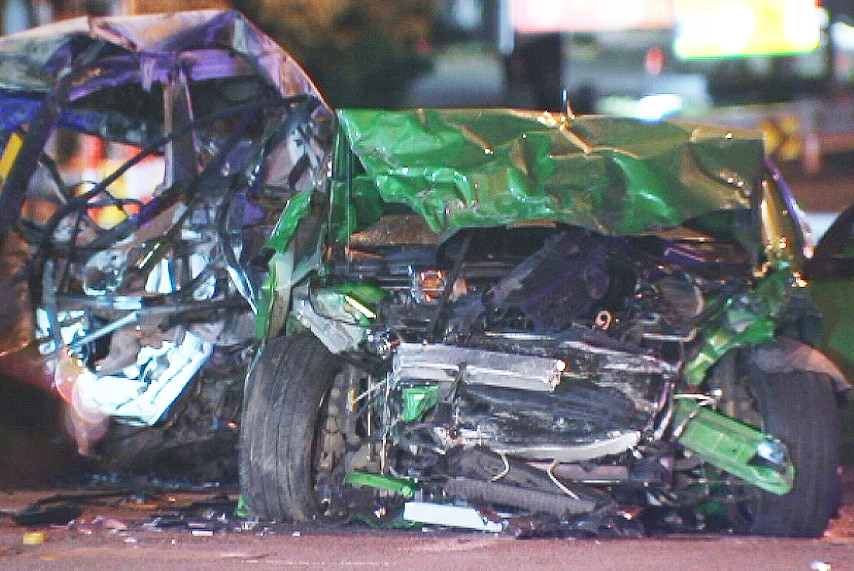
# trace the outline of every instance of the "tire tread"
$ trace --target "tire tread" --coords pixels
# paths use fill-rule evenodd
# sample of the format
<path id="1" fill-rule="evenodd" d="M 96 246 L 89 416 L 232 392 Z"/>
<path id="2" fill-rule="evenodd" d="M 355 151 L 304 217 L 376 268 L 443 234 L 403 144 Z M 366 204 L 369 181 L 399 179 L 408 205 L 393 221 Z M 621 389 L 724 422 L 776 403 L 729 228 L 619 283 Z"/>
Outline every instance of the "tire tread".
<path id="1" fill-rule="evenodd" d="M 751 533 L 759 535 L 795 537 L 819 537 L 824 533 L 833 512 L 838 485 L 839 441 L 839 424 L 832 384 L 825 375 L 801 371 L 793 373 L 767 375 L 763 381 L 755 386 L 761 412 L 765 422 L 764 430 L 778 438 L 786 444 L 795 469 L 795 478 L 792 491 L 782 497 L 763 492 L 758 503 L 758 508 L 750 529 Z"/>
<path id="2" fill-rule="evenodd" d="M 309 520 L 319 515 L 313 492 L 312 444 L 319 407 L 336 371 L 337 359 L 311 334 L 301 334 L 292 336 L 273 338 L 268 341 L 248 375 L 240 439 L 240 471 L 241 491 L 248 508 L 255 517 L 270 520 Z"/>

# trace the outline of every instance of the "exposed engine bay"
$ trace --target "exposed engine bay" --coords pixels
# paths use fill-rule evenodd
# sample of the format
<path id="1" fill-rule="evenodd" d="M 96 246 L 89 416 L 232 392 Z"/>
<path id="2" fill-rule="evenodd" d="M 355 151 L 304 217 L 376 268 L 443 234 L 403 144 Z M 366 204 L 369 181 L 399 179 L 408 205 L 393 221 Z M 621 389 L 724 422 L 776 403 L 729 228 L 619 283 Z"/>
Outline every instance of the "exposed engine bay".
<path id="1" fill-rule="evenodd" d="M 678 343 L 692 336 L 690 320 L 702 311 L 702 295 L 688 276 L 653 263 L 653 256 L 638 250 L 631 259 L 624 241 L 614 241 L 610 252 L 607 239 L 590 232 L 544 228 L 484 231 L 449 241 L 437 251 L 437 260 L 429 260 L 430 251 L 411 251 L 407 273 L 398 285 L 390 285 L 395 269 L 380 277 L 391 294 L 381 307 L 387 321 L 376 320 L 368 334 L 368 345 L 380 355 L 391 352 L 390 390 L 404 403 L 419 402 L 417 409 L 404 405 L 400 419 L 419 420 L 423 412 L 438 406 L 455 424 L 435 440 L 446 450 L 455 445 L 487 444 L 495 450 L 532 460 L 584 461 L 626 451 L 654 428 L 679 366 L 642 348 L 644 344 Z M 350 270 L 361 278 L 370 277 L 365 267 L 353 262 Z M 393 263 L 401 264 L 401 254 L 393 254 Z"/>
<path id="2" fill-rule="evenodd" d="M 294 317 L 352 364 L 333 387 L 334 408 L 355 412 L 347 426 L 337 425 L 328 443 L 342 456 L 348 474 L 383 473 L 416 481 L 439 494 L 548 513 L 555 517 L 586 513 L 613 503 L 601 488 L 641 504 L 645 494 L 676 506 L 671 485 L 679 480 L 684 488 L 716 477 L 700 470 L 701 462 L 664 444 L 685 428 L 674 420 L 677 399 L 707 403 L 708 393 L 686 394 L 679 372 L 698 337 L 697 326 L 710 310 L 708 303 L 728 288 L 745 287 L 751 280 L 748 258 L 732 243 L 717 243 L 687 228 L 670 236 L 607 237 L 584 229 L 551 225 L 466 230 L 442 242 L 411 215 L 388 216 L 364 232 L 356 233 L 333 260 L 336 281 L 316 290 L 311 284 L 295 290 Z M 768 458 L 762 461 L 785 478 L 785 446 L 765 438 Z M 330 511 L 344 508 L 332 496 L 322 500 Z"/>

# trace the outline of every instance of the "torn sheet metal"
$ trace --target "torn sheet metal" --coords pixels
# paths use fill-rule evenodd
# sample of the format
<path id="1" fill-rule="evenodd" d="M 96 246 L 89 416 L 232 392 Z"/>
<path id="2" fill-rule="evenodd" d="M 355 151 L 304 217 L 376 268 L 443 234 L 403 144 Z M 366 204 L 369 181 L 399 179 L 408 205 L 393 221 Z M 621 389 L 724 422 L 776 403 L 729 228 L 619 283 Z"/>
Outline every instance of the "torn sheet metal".
<path id="1" fill-rule="evenodd" d="M 281 47 L 237 11 L 201 10 L 139 16 L 80 17 L 42 26 L 0 38 L 0 89 L 13 90 L 23 93 L 48 91 L 54 86 L 58 76 L 78 54 L 97 42 L 107 43 L 110 56 L 74 86 L 71 99 L 77 99 L 100 88 L 137 82 L 149 90 L 154 83 L 162 83 L 174 69 L 181 68 L 195 81 L 219 77 L 261 73 L 284 96 L 309 93 L 321 100 L 319 93 L 302 69 Z M 242 61 L 229 57 L 229 53 L 240 54 Z"/>
<path id="2" fill-rule="evenodd" d="M 5 148 L 0 163 L 0 233 L 26 239 L 34 275 L 41 281 L 33 298 L 32 344 L 51 366 L 54 387 L 75 409 L 74 433 L 84 454 L 103 433 L 107 418 L 148 427 L 166 419 L 176 400 L 190 389 L 224 346 L 232 350 L 253 343 L 257 288 L 261 278 L 251 265 L 284 204 L 295 194 L 325 181 L 334 117 L 316 87 L 288 53 L 236 11 L 205 10 L 140 16 L 75 18 L 0 38 L 0 144 Z M 237 426 L 237 417 L 200 419 L 201 427 Z M 216 401 L 225 393 L 215 388 L 210 393 Z"/>

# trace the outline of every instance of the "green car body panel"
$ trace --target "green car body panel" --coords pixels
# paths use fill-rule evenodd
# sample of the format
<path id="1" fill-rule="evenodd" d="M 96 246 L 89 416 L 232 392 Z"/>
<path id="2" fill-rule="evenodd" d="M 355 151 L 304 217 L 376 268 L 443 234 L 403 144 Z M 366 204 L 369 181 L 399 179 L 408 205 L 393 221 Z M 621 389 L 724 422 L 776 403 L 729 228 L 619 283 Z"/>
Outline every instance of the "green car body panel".
<path id="1" fill-rule="evenodd" d="M 788 209 L 790 201 L 767 172 L 761 133 L 677 122 L 648 123 L 629 119 L 595 116 L 575 118 L 549 113 L 499 109 L 422 109 L 394 111 L 339 109 L 332 178 L 328 188 L 303 191 L 291 199 L 267 245 L 273 252 L 268 279 L 260 291 L 258 333 L 261 338 L 287 327 L 292 287 L 312 271 L 323 272 L 323 239 L 345 243 L 348 236 L 369 226 L 385 214 L 408 210 L 422 216 L 431 230 L 446 238 L 465 228 L 506 226 L 546 221 L 582 227 L 605 235 L 620 236 L 652 233 L 688 223 L 740 243 L 756 262 L 756 288 L 732 298 L 720 300 L 700 328 L 705 344 L 686 362 L 682 375 L 689 385 L 700 385 L 708 371 L 725 353 L 743 346 L 774 342 L 776 318 L 791 296 L 803 296 L 803 235 Z M 745 467 L 750 456 L 723 463 L 713 451 L 721 435 L 750 449 L 765 436 L 757 431 L 740 432 L 725 422 L 710 423 L 702 429 L 686 430 L 685 445 L 706 455 L 710 462 L 777 494 L 788 492 L 792 475 L 769 484 L 767 476 Z M 338 294 L 341 316 L 366 324 L 370 317 L 352 306 L 371 306 L 365 296 Z M 347 342 L 360 342 L 358 329 Z M 695 416 L 685 415 L 684 422 L 690 424 Z M 332 205 L 324 212 L 322 201 Z"/>

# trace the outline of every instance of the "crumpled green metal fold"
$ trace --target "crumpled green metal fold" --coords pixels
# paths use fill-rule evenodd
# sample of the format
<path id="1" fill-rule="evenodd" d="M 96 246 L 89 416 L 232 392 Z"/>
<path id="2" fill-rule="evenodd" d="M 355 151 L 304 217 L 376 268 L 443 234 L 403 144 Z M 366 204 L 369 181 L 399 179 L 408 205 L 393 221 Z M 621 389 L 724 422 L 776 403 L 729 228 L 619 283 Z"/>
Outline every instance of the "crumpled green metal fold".
<path id="1" fill-rule="evenodd" d="M 392 204 L 404 204 L 424 217 L 433 230 L 443 233 L 466 227 L 502 225 L 540 220 L 553 220 L 612 234 L 631 234 L 677 226 L 687 220 L 713 211 L 749 208 L 749 189 L 764 161 L 763 139 L 760 132 L 672 122 L 649 123 L 625 118 L 586 116 L 574 119 L 548 113 L 502 109 L 419 109 L 403 111 L 365 110 L 338 110 L 340 130 L 364 171 L 354 175 L 352 200 L 361 216 L 352 231 L 365 226 Z"/>
<path id="2" fill-rule="evenodd" d="M 734 296 L 727 300 L 718 314 L 707 320 L 701 327 L 702 336 L 704 340 L 698 351 L 685 365 L 683 374 L 688 384 L 699 385 L 703 380 L 708 370 L 725 354 L 732 349 L 750 344 L 760 344 L 772 341 L 777 328 L 780 314 L 791 295 L 792 291 L 798 287 L 794 284 L 789 263 L 780 261 L 773 270 L 759 280 L 755 288 Z"/>

